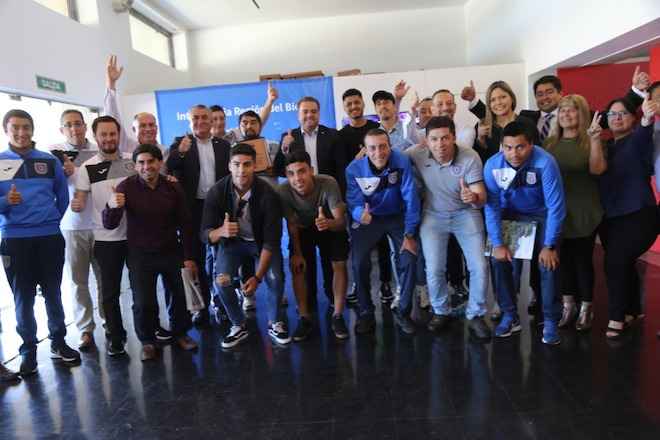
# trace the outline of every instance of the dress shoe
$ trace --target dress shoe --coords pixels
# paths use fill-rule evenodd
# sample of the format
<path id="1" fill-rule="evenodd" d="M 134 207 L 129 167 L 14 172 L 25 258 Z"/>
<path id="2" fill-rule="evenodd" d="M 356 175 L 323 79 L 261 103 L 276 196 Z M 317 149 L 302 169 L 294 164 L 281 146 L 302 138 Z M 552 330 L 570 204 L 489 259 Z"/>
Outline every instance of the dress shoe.
<path id="1" fill-rule="evenodd" d="M 180 348 L 184 350 L 189 351 L 195 350 L 198 348 L 198 344 L 191 338 L 186 335 L 181 337 L 177 338 L 177 343 Z"/>
<path id="2" fill-rule="evenodd" d="M 83 332 L 81 335 L 78 347 L 80 351 L 87 351 L 91 349 L 95 344 L 94 338 L 92 333 L 90 332 Z"/>
<path id="3" fill-rule="evenodd" d="M 157 358 L 157 349 L 155 345 L 151 344 L 147 344 L 143 346 L 141 355 L 141 359 L 142 361 L 146 361 L 153 360 Z"/>

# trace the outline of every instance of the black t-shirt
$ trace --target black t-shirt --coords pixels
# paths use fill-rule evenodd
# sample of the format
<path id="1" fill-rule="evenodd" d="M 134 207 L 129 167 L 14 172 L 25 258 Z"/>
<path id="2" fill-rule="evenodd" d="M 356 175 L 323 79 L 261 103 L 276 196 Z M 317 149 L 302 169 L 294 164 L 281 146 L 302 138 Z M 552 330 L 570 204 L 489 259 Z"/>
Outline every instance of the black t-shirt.
<path id="1" fill-rule="evenodd" d="M 365 136 L 368 131 L 372 129 L 377 128 L 380 126 L 377 122 L 371 120 L 367 120 L 367 122 L 364 126 L 357 128 L 353 127 L 350 125 L 346 125 L 338 132 L 346 148 L 346 158 L 349 163 L 353 160 L 355 156 L 360 150 L 363 145 Z"/>

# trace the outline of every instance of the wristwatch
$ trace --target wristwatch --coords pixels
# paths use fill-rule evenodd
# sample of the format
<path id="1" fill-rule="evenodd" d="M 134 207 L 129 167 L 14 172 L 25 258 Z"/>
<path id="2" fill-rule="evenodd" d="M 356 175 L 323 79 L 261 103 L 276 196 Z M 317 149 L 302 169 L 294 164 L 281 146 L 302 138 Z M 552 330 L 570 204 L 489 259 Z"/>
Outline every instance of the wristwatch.
<path id="1" fill-rule="evenodd" d="M 546 248 L 550 250 L 555 250 L 555 245 L 550 245 L 546 246 L 543 246 Z"/>

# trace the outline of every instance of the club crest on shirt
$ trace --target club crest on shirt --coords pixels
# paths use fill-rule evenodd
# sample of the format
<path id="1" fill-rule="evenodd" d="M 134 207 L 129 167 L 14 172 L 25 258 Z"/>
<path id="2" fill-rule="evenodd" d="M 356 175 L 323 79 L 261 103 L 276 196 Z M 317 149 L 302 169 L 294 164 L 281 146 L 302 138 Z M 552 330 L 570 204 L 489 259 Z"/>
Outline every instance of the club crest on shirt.
<path id="1" fill-rule="evenodd" d="M 461 175 L 463 170 L 461 165 L 454 165 L 450 167 L 450 171 L 453 176 L 457 177 Z"/>
<path id="2" fill-rule="evenodd" d="M 526 180 L 527 184 L 532 185 L 536 184 L 537 180 L 537 177 L 535 172 L 527 172 L 526 176 Z"/>
<path id="3" fill-rule="evenodd" d="M 395 171 L 395 172 L 390 173 L 388 176 L 388 182 L 393 185 L 397 183 L 399 178 L 399 173 Z"/>
<path id="4" fill-rule="evenodd" d="M 356 182 L 357 182 L 362 192 L 366 196 L 371 196 L 378 188 L 380 181 L 380 177 L 363 177 L 359 178 L 356 178 Z"/>
<path id="5" fill-rule="evenodd" d="M 135 171 L 135 165 L 131 162 L 124 162 L 123 164 L 124 168 L 127 172 L 131 172 Z"/>
<path id="6" fill-rule="evenodd" d="M 41 175 L 46 175 L 48 172 L 48 164 L 43 162 L 34 162 L 34 170 L 36 174 Z"/>

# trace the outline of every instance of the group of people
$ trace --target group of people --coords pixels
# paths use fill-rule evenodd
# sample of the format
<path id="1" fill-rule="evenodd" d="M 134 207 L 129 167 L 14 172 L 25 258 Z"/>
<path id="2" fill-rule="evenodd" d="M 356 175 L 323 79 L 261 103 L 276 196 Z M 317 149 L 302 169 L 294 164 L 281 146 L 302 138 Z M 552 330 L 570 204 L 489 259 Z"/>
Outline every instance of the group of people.
<path id="1" fill-rule="evenodd" d="M 350 122 L 339 131 L 319 124 L 320 104 L 313 96 L 298 101 L 299 127 L 286 131 L 278 142 L 264 140 L 271 167 L 260 170 L 253 140 L 258 140 L 278 91 L 269 85 L 262 112 L 246 111 L 239 116 L 239 127 L 226 130 L 223 107 L 196 105 L 189 110 L 190 130 L 168 148 L 158 144 L 156 116 L 148 113 L 135 114 L 131 131 L 121 127 L 115 87 L 123 72 L 114 56 L 109 58 L 104 114 L 92 122 L 95 144 L 86 138 L 87 126 L 80 111 L 68 110 L 61 115 L 61 132 L 67 140 L 44 153 L 32 143 L 34 120 L 23 110 L 10 110 L 1 121 L 10 147 L 0 154 L 3 166 L 0 184 L 0 251 L 14 298 L 18 333 L 22 338 L 20 371 L 16 374 L 0 364 L 0 379 L 9 381 L 37 372 L 36 325 L 33 308 L 38 285 L 46 303 L 52 357 L 73 364 L 80 362 L 80 353 L 67 345 L 60 288 L 65 261 L 71 278 L 76 326 L 80 332 L 79 351 L 95 346 L 92 289 L 98 293 L 99 314 L 105 330 L 107 355 L 121 356 L 126 340 L 120 301 L 122 272 L 127 265 L 132 293 L 135 334 L 142 344 L 142 361 L 157 358 L 160 344 L 170 342 L 182 350 L 196 350 L 197 344 L 187 333 L 193 324 L 205 326 L 211 318 L 232 323 L 220 346 L 229 350 L 249 338 L 246 312 L 255 307 L 254 296 L 263 282 L 269 335 L 280 346 L 309 338 L 314 331 L 317 249 L 320 255 L 323 289 L 331 305 L 331 331 L 340 341 L 350 334 L 343 316 L 346 305 L 357 307 L 356 335 L 375 331 L 375 307 L 372 300 L 371 253 L 378 251 L 382 301 L 390 305 L 397 326 L 408 335 L 418 331 L 410 313 L 416 297 L 433 311 L 427 329 L 437 333 L 450 325 L 452 311 L 447 276 L 456 260 L 465 261 L 470 286 L 465 314 L 471 334 L 477 338 L 508 337 L 522 330 L 517 308 L 522 263 L 508 237 L 512 224 L 525 225 L 535 231 L 529 282 L 539 305 L 535 310 L 536 322 L 543 326 L 542 343 L 560 344 L 559 328 L 574 326 L 579 332 L 592 327 L 594 283 L 593 250 L 597 234 L 605 248 L 605 269 L 609 298 L 607 338 L 620 338 L 640 313 L 640 281 L 634 263 L 657 239 L 659 220 L 650 178 L 660 171 L 660 135 L 653 131 L 660 129 L 660 84 L 637 70 L 626 97 L 613 100 L 602 113 L 593 111 L 580 95 L 563 95 L 559 78 L 545 75 L 533 85 L 539 110 L 516 113 L 516 97 L 508 83 L 499 80 L 488 87 L 485 104 L 478 99 L 472 82 L 459 93 L 480 122 L 473 127 L 455 127 L 456 95 L 442 88 L 428 98 L 415 100 L 408 124 L 399 117 L 399 105 L 409 88 L 401 81 L 392 92 L 379 90 L 372 97 L 379 123 L 365 118 L 362 92 L 350 88 L 341 97 Z M 287 220 L 289 268 L 299 319 L 290 333 L 283 307 L 285 275 L 282 247 L 282 219 Z M 198 281 L 205 308 L 192 314 L 187 309 L 182 270 Z M 487 296 L 491 282 L 499 310 L 493 331 L 486 322 Z M 161 326 L 156 292 L 159 275 L 164 288 L 169 330 Z M 95 290 L 89 287 L 90 267 L 98 283 Z M 609 128 L 612 138 L 604 141 L 602 129 Z M 388 282 L 396 274 L 395 294 Z M 349 287 L 349 270 L 355 286 Z"/>

